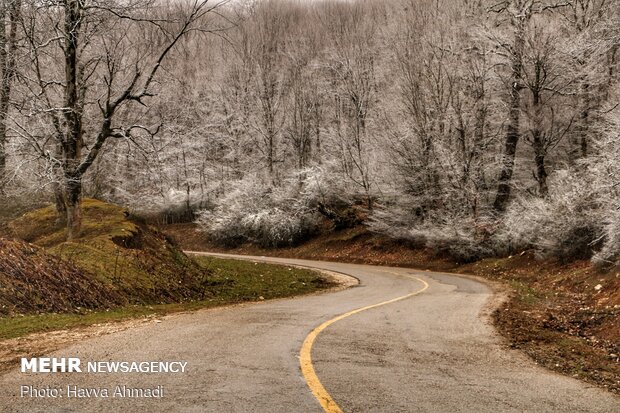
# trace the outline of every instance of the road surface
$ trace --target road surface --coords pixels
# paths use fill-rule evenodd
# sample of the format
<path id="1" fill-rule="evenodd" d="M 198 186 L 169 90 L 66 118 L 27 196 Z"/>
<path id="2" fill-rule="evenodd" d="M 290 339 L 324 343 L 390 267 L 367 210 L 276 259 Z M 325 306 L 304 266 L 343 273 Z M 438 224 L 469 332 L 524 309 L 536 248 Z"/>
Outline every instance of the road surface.
<path id="1" fill-rule="evenodd" d="M 297 412 L 599 412 L 620 412 L 620 398 L 576 380 L 555 374 L 537 366 L 517 351 L 507 351 L 487 320 L 488 305 L 492 299 L 492 291 L 480 282 L 452 275 L 395 268 L 271 258 L 272 262 L 301 265 L 352 275 L 360 280 L 359 286 L 335 292 L 213 309 L 178 315 L 133 329 L 89 340 L 56 353 L 57 357 L 80 357 L 82 361 L 187 361 L 186 373 L 55 374 L 10 372 L 0 378 L 0 410 L 11 412 Z M 67 385 L 114 390 L 116 385 L 145 389 L 164 386 L 164 398 L 66 398 Z M 22 384 L 36 389 L 57 388 L 66 395 L 61 398 L 19 397 Z"/>

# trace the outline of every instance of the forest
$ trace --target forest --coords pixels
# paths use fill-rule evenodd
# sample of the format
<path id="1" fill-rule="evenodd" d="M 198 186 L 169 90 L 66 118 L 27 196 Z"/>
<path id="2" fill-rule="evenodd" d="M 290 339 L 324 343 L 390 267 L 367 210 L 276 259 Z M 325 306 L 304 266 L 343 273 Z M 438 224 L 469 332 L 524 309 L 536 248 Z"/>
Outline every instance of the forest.
<path id="1" fill-rule="evenodd" d="M 327 220 L 333 230 L 363 224 L 372 231 L 469 261 L 534 249 L 541 256 L 563 260 L 588 259 L 601 266 L 616 265 L 620 259 L 620 90 L 619 86 L 620 4 L 617 0 L 315 0 L 210 1 L 201 0 L 4 0 L 0 8 L 0 67 L 0 178 L 2 215 L 8 217 L 39 204 L 53 202 L 70 239 L 80 237 L 80 200 L 88 197 L 122 205 L 134 212 L 166 223 L 195 221 L 210 238 L 227 247 L 252 242 L 268 248 L 297 244 L 322 230 Z"/>

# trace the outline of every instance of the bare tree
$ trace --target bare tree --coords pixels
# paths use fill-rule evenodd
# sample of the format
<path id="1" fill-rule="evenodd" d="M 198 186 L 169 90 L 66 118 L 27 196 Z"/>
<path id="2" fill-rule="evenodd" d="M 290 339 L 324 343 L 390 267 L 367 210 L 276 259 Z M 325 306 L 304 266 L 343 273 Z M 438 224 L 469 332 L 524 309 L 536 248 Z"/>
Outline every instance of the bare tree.
<path id="1" fill-rule="evenodd" d="M 546 11 L 567 6 L 567 1 L 548 2 L 533 0 L 509 0 L 496 3 L 489 8 L 490 12 L 498 14 L 500 24 L 506 20 L 510 23 L 512 34 L 512 41 L 508 43 L 500 42 L 500 45 L 506 53 L 510 68 L 510 73 L 507 81 L 509 89 L 508 116 L 501 169 L 498 181 L 497 193 L 494 203 L 495 212 L 503 212 L 506 208 L 510 198 L 517 146 L 521 135 L 520 129 L 521 123 L 521 107 L 522 91 L 524 87 L 522 78 L 523 59 L 530 22 L 533 17 Z"/>
<path id="2" fill-rule="evenodd" d="M 255 87 L 260 120 L 255 130 L 260 134 L 268 173 L 274 180 L 275 164 L 281 162 L 278 152 L 279 142 L 285 121 L 284 101 L 287 90 L 287 81 L 283 63 L 285 59 L 285 39 L 291 23 L 291 7 L 288 3 L 270 0 L 266 2 L 257 10 L 256 23 L 252 34 L 254 38 L 253 51 L 256 67 Z"/>
<path id="3" fill-rule="evenodd" d="M 376 4 L 364 2 L 349 4 L 331 2 L 324 5 L 322 23 L 330 35 L 330 46 L 331 55 L 328 63 L 333 85 L 338 89 L 334 94 L 335 124 L 335 132 L 341 152 L 341 160 L 345 174 L 352 181 L 363 189 L 368 208 L 372 210 L 372 179 L 370 165 L 370 150 L 367 133 L 369 116 L 375 99 L 376 89 L 376 63 L 377 58 L 375 38 L 378 32 L 378 13 L 372 8 Z"/>
<path id="4" fill-rule="evenodd" d="M 603 79 L 608 72 L 607 68 L 592 63 L 603 53 L 608 55 L 613 61 L 616 48 L 612 45 L 601 50 L 597 47 L 592 47 L 597 43 L 605 43 L 593 41 L 597 35 L 596 31 L 605 20 L 614 6 L 617 8 L 619 4 L 616 0 L 572 0 L 568 5 L 560 11 L 572 34 L 573 41 L 571 57 L 576 61 L 575 75 L 578 76 L 579 88 L 577 95 L 579 99 L 579 115 L 575 122 L 574 133 L 570 133 L 570 155 L 569 160 L 572 162 L 587 155 L 591 133 L 592 113 L 600 104 L 601 100 L 597 90 L 606 83 Z"/>
<path id="5" fill-rule="evenodd" d="M 84 176 L 99 156 L 107 139 L 114 138 L 131 140 L 136 133 L 156 134 L 158 127 L 150 127 L 137 122 L 122 126 L 117 120 L 132 118 L 126 114 L 131 104 L 146 105 L 145 100 L 155 95 L 154 86 L 157 74 L 165 59 L 187 33 L 202 30 L 215 30 L 215 26 L 205 29 L 199 24 L 208 23 L 209 14 L 226 2 L 211 3 L 205 0 L 194 0 L 173 5 L 159 15 L 152 13 L 160 4 L 150 0 L 137 0 L 121 3 L 102 1 L 65 0 L 57 5 L 47 5 L 43 11 L 38 7 L 31 7 L 25 26 L 30 45 L 36 82 L 31 89 L 38 106 L 26 115 L 35 116 L 43 115 L 50 123 L 51 138 L 57 142 L 58 158 L 45 147 L 49 137 L 42 142 L 38 136 L 28 134 L 42 155 L 52 159 L 61 169 L 66 212 L 67 238 L 72 239 L 79 236 L 81 227 L 80 203 Z M 50 71 L 43 58 L 51 53 L 63 58 L 63 65 L 57 72 Z M 51 25 L 44 27 L 37 18 L 43 12 Z M 128 34 L 142 35 L 145 42 L 138 44 Z M 59 72 L 64 74 L 64 79 L 53 79 Z M 44 32 L 50 37 L 40 38 Z"/>
<path id="6" fill-rule="evenodd" d="M 0 91 L 0 191 L 4 183 L 6 164 L 6 155 L 7 127 L 8 113 L 11 96 L 11 87 L 16 71 L 17 34 L 22 4 L 20 0 L 7 0 L 0 3 L 0 74 L 1 78 Z"/>
<path id="7" fill-rule="evenodd" d="M 290 93 L 289 104 L 292 108 L 290 118 L 287 123 L 286 136 L 292 146 L 297 166 L 300 170 L 308 167 L 313 159 L 320 161 L 321 139 L 321 107 L 324 99 L 320 77 L 322 75 L 318 61 L 321 43 L 319 38 L 320 34 L 312 25 L 304 26 L 300 24 L 294 24 L 295 28 L 290 35 L 288 55 L 290 71 Z M 297 23 L 312 21 L 313 17 L 309 11 L 300 10 L 295 14 Z"/>
<path id="8" fill-rule="evenodd" d="M 569 64 L 561 64 L 562 59 L 557 48 L 560 41 L 556 36 L 546 34 L 542 29 L 536 29 L 527 40 L 527 50 L 524 57 L 523 83 L 527 93 L 524 106 L 524 110 L 526 117 L 526 127 L 525 140 L 533 147 L 535 166 L 534 177 L 538 185 L 538 194 L 546 197 L 548 193 L 547 179 L 549 174 L 546 160 L 549 152 L 559 144 L 570 129 L 574 118 L 570 105 L 563 104 L 562 100 L 565 95 L 574 94 L 573 87 L 575 80 L 574 72 Z"/>
<path id="9" fill-rule="evenodd" d="M 430 2 L 416 5 L 414 1 L 406 1 L 407 9 L 401 30 L 401 38 L 395 49 L 396 55 L 399 92 L 406 124 L 410 126 L 409 131 L 410 136 L 402 139 L 394 149 L 399 158 L 405 160 L 403 172 L 410 194 L 426 197 L 427 201 L 422 202 L 422 209 L 427 208 L 431 193 L 438 193 L 440 184 L 438 180 L 435 147 L 439 140 L 439 135 L 445 127 L 445 114 L 450 101 L 450 89 L 445 87 L 448 83 L 445 68 L 445 56 L 446 50 L 439 45 L 435 47 L 428 40 L 432 15 L 437 11 Z"/>

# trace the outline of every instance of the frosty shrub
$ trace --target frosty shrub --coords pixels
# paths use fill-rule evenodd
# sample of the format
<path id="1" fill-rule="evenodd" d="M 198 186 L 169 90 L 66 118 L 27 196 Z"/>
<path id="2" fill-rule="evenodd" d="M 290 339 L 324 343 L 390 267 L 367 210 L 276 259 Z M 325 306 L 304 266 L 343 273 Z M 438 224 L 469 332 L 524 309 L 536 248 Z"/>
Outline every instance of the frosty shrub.
<path id="1" fill-rule="evenodd" d="M 318 223 L 318 217 L 305 198 L 303 181 L 292 179 L 279 186 L 267 185 L 264 181 L 252 176 L 237 182 L 227 195 L 220 198 L 213 209 L 202 211 L 196 221 L 201 229 L 208 234 L 211 239 L 220 244 L 227 246 L 237 246 L 245 242 L 252 242 L 264 247 L 281 247 L 295 244 L 310 236 L 316 230 Z"/>
<path id="2" fill-rule="evenodd" d="M 429 248 L 440 254 L 446 255 L 460 262 L 470 262 L 493 255 L 494 251 L 490 243 L 490 238 L 488 230 L 489 225 L 482 218 L 476 219 L 469 216 L 453 215 L 446 211 L 437 211 L 421 219 L 414 208 L 407 209 L 402 204 L 378 209 L 373 212 L 372 216 L 368 223 L 369 230 L 405 241 L 411 246 L 418 248 L 424 247 Z"/>
<path id="3" fill-rule="evenodd" d="M 307 207 L 319 213 L 332 222 L 334 230 L 338 230 L 353 227 L 361 223 L 352 206 L 355 195 L 345 183 L 341 176 L 332 172 L 334 165 L 326 165 L 323 167 L 317 167 L 309 168 L 297 174 L 297 180 L 303 182 L 299 195 Z"/>
<path id="4" fill-rule="evenodd" d="M 514 252 L 530 249 L 534 249 L 543 257 L 555 257 L 563 261 L 591 258 L 599 245 L 603 229 L 602 213 L 597 192 L 592 186 L 585 184 L 583 180 L 577 180 L 565 171 L 558 171 L 551 181 L 549 196 L 545 199 L 533 196 L 523 196 L 513 202 L 505 215 L 502 228 L 494 238 L 495 242 Z"/>
<path id="5" fill-rule="evenodd" d="M 603 245 L 600 251 L 594 255 L 593 259 L 594 265 L 607 267 L 612 266 L 617 266 L 620 262 L 620 211 L 616 210 L 609 215 L 609 219 L 605 224 L 603 230 L 603 240 L 602 238 Z"/>
<path id="6" fill-rule="evenodd" d="M 394 205 L 389 207 L 379 206 L 374 210 L 367 223 L 367 227 L 373 232 L 385 235 L 395 239 L 405 241 L 413 247 L 425 247 L 427 239 L 424 231 L 411 229 L 422 224 L 415 217 L 415 212 L 408 209 L 400 205 Z"/>
<path id="7" fill-rule="evenodd" d="M 286 210 L 275 207 L 270 207 L 257 212 L 246 215 L 241 221 L 240 225 L 245 232 L 246 239 L 254 242 L 264 247 L 279 247 L 293 245 L 305 239 L 314 231 L 316 224 L 311 215 L 299 210 L 296 211 L 292 209 Z"/>
<path id="8" fill-rule="evenodd" d="M 511 253 L 514 253 L 531 249 L 535 249 L 540 252 L 550 246 L 544 246 L 544 239 L 547 238 L 545 233 L 550 230 L 550 226 L 554 219 L 550 201 L 534 196 L 521 196 L 512 202 L 503 219 L 500 229 L 494 236 L 494 241 Z"/>
<path id="9" fill-rule="evenodd" d="M 486 233 L 480 224 L 471 219 L 460 219 L 456 218 L 447 220 L 441 224 L 437 223 L 421 230 L 412 231 L 412 233 L 421 233 L 415 237 L 423 235 L 426 239 L 426 246 L 441 254 L 447 255 L 458 262 L 463 263 L 471 262 L 494 255 L 495 252 Z"/>
<path id="10" fill-rule="evenodd" d="M 600 217 L 603 228 L 601 242 L 602 246 L 600 250 L 593 258 L 594 263 L 600 266 L 615 266 L 620 264 L 620 164 L 620 141 L 618 132 L 620 128 L 620 116 L 615 112 L 606 117 L 604 125 L 599 131 L 600 135 L 594 143 L 594 153 L 588 160 L 586 164 L 591 175 L 590 181 L 596 185 L 601 199 L 600 204 L 603 211 Z"/>
<path id="11" fill-rule="evenodd" d="M 330 171 L 335 167 L 332 165 L 327 165 L 323 167 L 316 167 L 308 168 L 297 173 L 291 177 L 300 185 L 299 190 L 299 195 L 309 207 L 316 207 L 320 204 L 336 205 L 337 204 L 350 204 L 349 201 L 350 196 L 348 188 L 341 177 Z"/>

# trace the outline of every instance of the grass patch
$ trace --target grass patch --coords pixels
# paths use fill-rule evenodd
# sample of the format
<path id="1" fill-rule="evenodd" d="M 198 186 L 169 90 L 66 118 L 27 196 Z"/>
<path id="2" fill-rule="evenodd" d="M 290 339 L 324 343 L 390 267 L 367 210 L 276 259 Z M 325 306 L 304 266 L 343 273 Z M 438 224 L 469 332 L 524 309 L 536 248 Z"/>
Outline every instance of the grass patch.
<path id="1" fill-rule="evenodd" d="M 243 261 L 202 256 L 196 256 L 196 261 L 204 268 L 208 269 L 210 273 L 210 290 L 214 296 L 231 302 L 251 300 L 276 298 L 308 293 L 334 285 L 314 271 L 292 267 L 248 261 Z"/>
<path id="2" fill-rule="evenodd" d="M 109 204 L 93 199 L 83 199 L 82 204 L 82 210 L 83 218 L 80 242 L 87 242 L 100 238 L 111 239 L 115 237 L 126 237 L 137 231 L 137 225 L 127 219 L 124 209 L 120 206 Z M 66 226 L 58 220 L 57 212 L 52 204 L 46 207 L 33 210 L 10 222 L 9 226 L 13 233 L 19 238 L 43 247 L 54 247 L 63 244 L 66 239 Z"/>
<path id="3" fill-rule="evenodd" d="M 540 298 L 536 290 L 535 290 L 529 285 L 523 282 L 516 280 L 511 280 L 510 284 L 514 291 L 516 291 L 520 300 L 524 303 L 528 305 L 533 305 L 537 304 L 540 300 Z"/>
<path id="4" fill-rule="evenodd" d="M 29 212 L 9 223 L 12 232 L 16 237 L 44 248 L 49 253 L 80 269 L 96 283 L 121 298 L 117 305 L 166 304 L 209 299 L 207 286 L 209 274 L 202 269 L 163 234 L 132 216 L 124 208 L 92 199 L 84 199 L 82 203 L 82 229 L 80 237 L 70 242 L 66 241 L 66 229 L 57 219 L 55 208 L 50 206 Z"/>
<path id="5" fill-rule="evenodd" d="M 8 339 L 24 336 L 32 333 L 68 329 L 102 323 L 113 322 L 148 316 L 159 316 L 180 312 L 244 302 L 285 297 L 310 293 L 333 286 L 333 283 L 326 280 L 314 271 L 278 265 L 209 257 L 195 257 L 196 262 L 202 267 L 211 271 L 206 287 L 211 298 L 179 303 L 148 305 L 130 305 L 103 311 L 90 311 L 82 313 L 50 313 L 0 318 L 0 339 Z"/>

